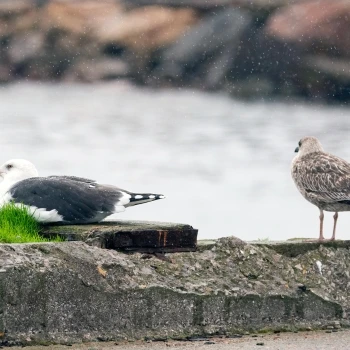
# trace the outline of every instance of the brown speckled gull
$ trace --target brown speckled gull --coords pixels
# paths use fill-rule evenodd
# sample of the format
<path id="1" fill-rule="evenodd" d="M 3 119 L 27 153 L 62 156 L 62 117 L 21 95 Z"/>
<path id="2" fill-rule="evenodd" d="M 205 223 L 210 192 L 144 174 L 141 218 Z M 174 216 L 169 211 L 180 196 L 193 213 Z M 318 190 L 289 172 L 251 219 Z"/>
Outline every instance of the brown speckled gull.
<path id="1" fill-rule="evenodd" d="M 334 221 L 333 232 L 331 240 L 335 240 L 336 227 L 338 216 L 338 212 L 345 211 L 350 211 L 350 164 L 344 160 L 331 154 L 324 152 L 321 143 L 314 137 L 304 137 L 299 142 L 299 146 L 294 150 L 298 153 L 292 162 L 292 167 L 291 171 L 292 177 L 300 193 L 310 202 L 318 207 L 320 211 L 320 231 L 319 240 L 324 240 L 323 229 L 324 210 L 334 212 Z"/>

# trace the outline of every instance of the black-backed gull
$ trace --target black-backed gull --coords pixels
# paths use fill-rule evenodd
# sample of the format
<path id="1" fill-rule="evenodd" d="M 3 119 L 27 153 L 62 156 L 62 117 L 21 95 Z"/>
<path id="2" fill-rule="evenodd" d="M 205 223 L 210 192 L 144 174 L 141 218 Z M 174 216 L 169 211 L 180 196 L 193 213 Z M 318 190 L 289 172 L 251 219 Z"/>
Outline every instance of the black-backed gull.
<path id="1" fill-rule="evenodd" d="M 324 240 L 323 231 L 324 210 L 334 212 L 334 221 L 333 232 L 331 240 L 335 240 L 336 227 L 338 216 L 338 212 L 345 211 L 350 211 L 350 164 L 344 160 L 331 154 L 324 152 L 320 142 L 314 137 L 304 137 L 299 141 L 299 145 L 294 151 L 298 153 L 292 162 L 292 167 L 291 171 L 292 177 L 300 193 L 310 202 L 318 207 L 320 211 L 320 229 L 319 240 Z"/>
<path id="2" fill-rule="evenodd" d="M 76 224 L 82 224 L 99 222 L 108 216 L 112 214 L 124 211 L 126 207 L 140 204 L 164 198 L 164 195 L 149 193 L 136 194 L 110 185 L 99 184 L 93 180 L 71 176 L 59 176 L 39 177 L 38 172 L 33 164 L 27 160 L 19 159 L 14 159 L 6 162 L 0 168 L 0 207 L 9 202 L 25 205 L 38 221 L 43 222 L 56 222 Z"/>

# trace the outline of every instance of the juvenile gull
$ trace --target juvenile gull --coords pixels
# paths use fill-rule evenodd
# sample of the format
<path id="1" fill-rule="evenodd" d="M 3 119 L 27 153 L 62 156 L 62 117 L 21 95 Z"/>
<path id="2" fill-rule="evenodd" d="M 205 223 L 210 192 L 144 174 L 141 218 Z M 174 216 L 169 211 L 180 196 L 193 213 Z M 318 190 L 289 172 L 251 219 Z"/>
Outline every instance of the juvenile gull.
<path id="1" fill-rule="evenodd" d="M 109 185 L 99 184 L 93 180 L 71 176 L 59 176 L 39 177 L 35 166 L 27 160 L 19 159 L 13 159 L 3 164 L 0 168 L 0 207 L 9 202 L 25 205 L 38 221 L 43 222 L 58 222 L 76 224 L 82 224 L 98 222 L 112 214 L 124 211 L 126 207 L 140 204 L 164 198 L 164 196 L 159 194 L 147 193 L 137 194 Z"/>
<path id="2" fill-rule="evenodd" d="M 324 240 L 323 231 L 324 210 L 334 212 L 334 221 L 333 232 L 331 240 L 335 240 L 336 227 L 338 216 L 338 212 L 345 211 L 350 211 L 350 164 L 344 160 L 331 154 L 324 152 L 320 142 L 314 137 L 304 137 L 299 141 L 299 145 L 294 151 L 298 153 L 292 162 L 292 167 L 291 171 L 292 177 L 300 193 L 310 202 L 318 207 L 320 211 L 320 229 L 319 240 Z"/>

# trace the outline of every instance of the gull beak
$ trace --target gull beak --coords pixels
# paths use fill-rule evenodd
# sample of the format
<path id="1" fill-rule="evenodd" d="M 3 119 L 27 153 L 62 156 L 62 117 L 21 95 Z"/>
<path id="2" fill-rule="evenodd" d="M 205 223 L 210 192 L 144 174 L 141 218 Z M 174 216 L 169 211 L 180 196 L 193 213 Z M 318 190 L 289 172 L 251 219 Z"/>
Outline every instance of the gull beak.
<path id="1" fill-rule="evenodd" d="M 294 152 L 297 153 L 299 152 L 299 147 L 296 147 Z"/>

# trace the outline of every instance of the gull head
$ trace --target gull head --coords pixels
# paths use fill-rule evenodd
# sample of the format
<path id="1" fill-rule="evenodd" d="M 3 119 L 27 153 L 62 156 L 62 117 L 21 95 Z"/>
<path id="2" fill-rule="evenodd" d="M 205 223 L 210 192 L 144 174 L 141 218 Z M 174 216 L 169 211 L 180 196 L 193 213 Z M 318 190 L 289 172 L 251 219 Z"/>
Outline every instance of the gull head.
<path id="1" fill-rule="evenodd" d="M 298 146 L 295 150 L 296 153 L 298 153 L 298 157 L 300 157 L 310 153 L 319 152 L 323 152 L 323 149 L 321 144 L 316 137 L 308 136 L 303 138 L 299 141 Z"/>
<path id="2" fill-rule="evenodd" d="M 30 162 L 26 160 L 22 159 L 13 159 L 6 162 L 0 166 L 0 181 L 4 181 L 13 183 L 29 178 L 38 176 L 38 172 L 34 165 Z"/>

